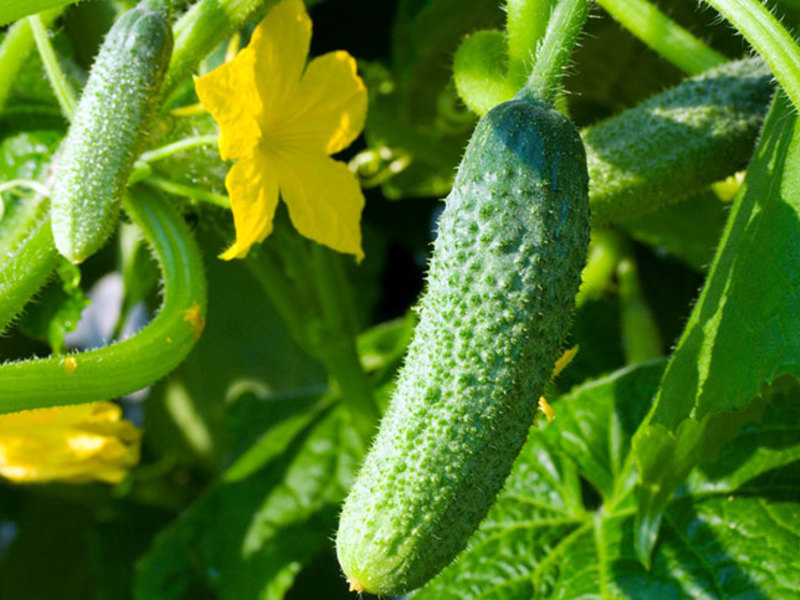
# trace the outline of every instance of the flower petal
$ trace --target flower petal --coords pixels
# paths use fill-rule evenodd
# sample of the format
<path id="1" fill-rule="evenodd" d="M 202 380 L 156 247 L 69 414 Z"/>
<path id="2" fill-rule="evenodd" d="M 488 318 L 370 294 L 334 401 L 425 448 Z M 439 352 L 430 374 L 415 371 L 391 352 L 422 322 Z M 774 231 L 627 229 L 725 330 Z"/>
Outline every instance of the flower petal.
<path id="1" fill-rule="evenodd" d="M 288 208 L 290 217 L 297 230 L 306 237 L 340 252 L 353 254 L 360 260 L 364 256 L 361 247 L 360 217 L 365 201 L 358 182 L 345 164 L 334 160 L 321 153 L 314 153 L 294 148 L 277 154 L 281 176 L 280 184 L 282 197 Z"/>
<path id="2" fill-rule="evenodd" d="M 201 77 L 195 78 L 195 88 L 201 103 L 212 115 L 220 128 L 219 150 L 222 159 L 238 158 L 249 154 L 257 145 L 262 135 L 256 118 L 263 111 L 263 105 L 258 95 L 255 80 L 255 68 L 256 52 L 248 48 L 243 50 L 231 61 Z"/>
<path id="3" fill-rule="evenodd" d="M 59 481 L 82 482 L 95 479 L 115 483 L 124 477 L 128 469 L 138 463 L 140 433 L 130 422 L 123 420 L 118 406 L 108 402 L 91 403 L 25 411 L 0 416 L 0 475 L 17 482 L 36 482 Z"/>
<path id="4" fill-rule="evenodd" d="M 287 99 L 293 95 L 298 85 L 307 59 L 310 43 L 312 25 L 302 0 L 282 0 L 270 10 L 266 17 L 255 29 L 248 47 L 254 51 L 256 57 L 255 70 L 258 75 L 256 83 L 263 106 L 262 113 L 262 124 L 282 120 L 287 107 Z"/>
<path id="5" fill-rule="evenodd" d="M 252 245 L 263 240 L 272 230 L 274 213 L 278 202 L 278 184 L 279 180 L 275 162 L 262 152 L 257 150 L 250 157 L 241 159 L 228 172 L 225 183 L 229 193 L 236 231 L 236 242 L 219 257 L 226 260 L 245 257 Z"/>
<path id="6" fill-rule="evenodd" d="M 338 152 L 349 145 L 362 132 L 366 115 L 367 103 L 367 93 L 363 82 L 357 74 L 355 59 L 346 52 L 337 51 L 315 58 L 306 70 L 293 102 L 289 106 L 292 112 L 266 132 L 267 137 L 280 143 L 303 146 L 330 154 Z"/>

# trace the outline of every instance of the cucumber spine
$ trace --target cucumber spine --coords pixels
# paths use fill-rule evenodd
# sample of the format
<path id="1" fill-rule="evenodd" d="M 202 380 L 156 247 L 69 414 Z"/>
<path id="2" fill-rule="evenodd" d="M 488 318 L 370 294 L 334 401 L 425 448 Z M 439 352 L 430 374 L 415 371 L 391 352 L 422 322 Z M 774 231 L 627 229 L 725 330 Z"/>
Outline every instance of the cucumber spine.
<path id="1" fill-rule="evenodd" d="M 569 120 L 551 108 L 535 101 L 513 100 L 495 107 L 480 120 L 467 148 L 442 215 L 429 269 L 427 290 L 419 305 L 420 319 L 386 416 L 343 508 L 337 540 L 338 558 L 352 588 L 390 596 L 418 588 L 444 567 L 462 550 L 493 502 L 527 436 L 544 385 L 547 381 L 567 332 L 587 250 L 589 229 L 588 184 L 584 149 L 579 134 Z"/>

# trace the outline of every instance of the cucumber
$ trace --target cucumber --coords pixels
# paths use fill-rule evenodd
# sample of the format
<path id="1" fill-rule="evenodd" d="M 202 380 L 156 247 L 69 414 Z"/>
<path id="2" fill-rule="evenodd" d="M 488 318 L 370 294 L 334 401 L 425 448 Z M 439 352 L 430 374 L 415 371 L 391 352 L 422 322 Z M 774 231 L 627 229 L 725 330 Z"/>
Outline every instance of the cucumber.
<path id="1" fill-rule="evenodd" d="M 589 239 L 588 182 L 584 149 L 579 134 L 569 120 L 543 103 L 514 99 L 492 109 L 479 121 L 462 161 L 440 222 L 429 270 L 427 290 L 419 305 L 420 319 L 389 408 L 342 511 L 337 540 L 338 558 L 352 589 L 383 595 L 400 594 L 425 584 L 460 552 L 493 502 L 523 444 L 537 409 L 537 402 L 553 368 L 568 329 Z"/>
<path id="2" fill-rule="evenodd" d="M 584 130 L 583 137 L 586 147 L 593 224 L 600 225 L 626 221 L 656 210 L 703 189 L 745 167 L 752 153 L 774 90 L 774 78 L 761 58 L 748 58 L 722 65 L 681 83 L 616 116 Z"/>
<path id="3" fill-rule="evenodd" d="M 142 3 L 122 16 L 113 26 L 104 40 L 83 92 L 67 135 L 60 148 L 57 161 L 51 208 L 53 237 L 58 251 L 72 263 L 80 263 L 102 246 L 114 229 L 123 193 L 135 159 L 146 139 L 146 126 L 157 105 L 161 85 L 172 51 L 172 34 L 166 13 Z"/>

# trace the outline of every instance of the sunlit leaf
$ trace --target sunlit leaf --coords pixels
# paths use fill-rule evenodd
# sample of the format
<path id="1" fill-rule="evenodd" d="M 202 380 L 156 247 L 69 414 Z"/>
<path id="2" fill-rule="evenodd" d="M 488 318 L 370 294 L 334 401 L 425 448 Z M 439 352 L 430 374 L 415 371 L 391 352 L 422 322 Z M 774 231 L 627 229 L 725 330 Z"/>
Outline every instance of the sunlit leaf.
<path id="1" fill-rule="evenodd" d="M 800 597 L 800 570 L 794 555 L 800 540 L 800 532 L 795 525 L 800 508 L 796 461 L 776 471 L 769 457 L 756 451 L 759 424 L 741 432 L 731 445 L 748 472 L 731 485 L 688 492 L 668 504 L 664 519 L 665 525 L 649 571 L 638 562 L 634 545 L 635 498 L 633 492 L 635 473 L 631 468 L 630 439 L 649 406 L 665 363 L 661 361 L 626 369 L 578 388 L 555 403 L 556 419 L 551 425 L 534 430 L 496 504 L 464 552 L 450 567 L 412 597 L 416 600 L 516 600 L 520 598 L 752 598 L 756 599 Z M 795 454 L 800 448 L 796 434 L 800 416 L 785 417 L 786 404 L 800 400 L 800 386 L 788 381 L 764 416 L 764 435 L 769 435 L 783 418 L 786 432 L 780 449 Z M 707 466 L 709 474 L 720 466 Z"/>
<path id="2" fill-rule="evenodd" d="M 762 387 L 784 374 L 800 375 L 800 320 L 797 315 L 800 298 L 800 171 L 800 131 L 797 127 L 797 113 L 781 95 L 774 103 L 741 191 L 735 201 L 704 288 L 666 370 L 651 418 L 634 439 L 636 459 L 640 468 L 638 549 L 645 562 L 656 540 L 660 513 L 688 471 L 705 457 L 709 457 L 743 423 L 759 414 L 756 406 L 739 413 L 760 394 Z"/>

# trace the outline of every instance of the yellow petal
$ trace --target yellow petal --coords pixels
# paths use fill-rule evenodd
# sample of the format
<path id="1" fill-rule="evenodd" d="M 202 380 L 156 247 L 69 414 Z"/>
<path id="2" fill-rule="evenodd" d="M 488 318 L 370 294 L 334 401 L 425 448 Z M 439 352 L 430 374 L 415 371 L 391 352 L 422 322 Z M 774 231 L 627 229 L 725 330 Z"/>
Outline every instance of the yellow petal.
<path id="1" fill-rule="evenodd" d="M 340 51 L 326 54 L 313 60 L 306 70 L 294 101 L 289 104 L 292 111 L 283 122 L 275 124 L 264 134 L 271 140 L 305 147 L 331 154 L 338 152 L 349 145 L 362 131 L 366 115 L 367 103 L 367 92 L 362 80 L 356 73 L 356 60 L 346 52 Z"/>
<path id="2" fill-rule="evenodd" d="M 311 38 L 311 22 L 302 0 L 283 0 L 270 10 L 266 17 L 255 29 L 248 46 L 255 54 L 256 85 L 262 102 L 262 124 L 282 120 L 282 116 L 287 108 L 287 99 L 294 95 L 306 62 Z"/>
<path id="3" fill-rule="evenodd" d="M 228 172 L 225 183 L 229 194 L 236 232 L 236 242 L 220 256 L 226 260 L 245 257 L 252 245 L 263 240 L 272 230 L 274 213 L 278 202 L 278 174 L 275 162 L 262 152 L 256 150 L 251 157 L 240 159 Z"/>
<path id="4" fill-rule="evenodd" d="M 239 53 L 233 61 L 224 64 L 205 75 L 195 79 L 195 89 L 202 104 L 212 115 L 220 128 L 219 152 L 223 160 L 242 157 L 252 152 L 261 138 L 257 120 L 264 107 L 257 92 L 255 81 L 255 66 L 256 54 L 254 50 L 247 48 Z"/>
<path id="5" fill-rule="evenodd" d="M 131 423 L 121 419 L 121 409 L 108 401 L 85 404 L 25 411 L 0 416 L 0 475 L 17 482 L 44 482 L 56 480 L 74 482 L 97 480 L 117 483 L 138 460 L 140 433 Z"/>
<path id="6" fill-rule="evenodd" d="M 314 153 L 292 147 L 276 155 L 279 161 L 281 194 L 288 208 L 290 217 L 297 230 L 306 237 L 340 252 L 354 254 L 359 260 L 364 257 L 361 245 L 360 218 L 365 202 L 358 181 L 345 164 L 334 160 L 321 153 Z"/>

